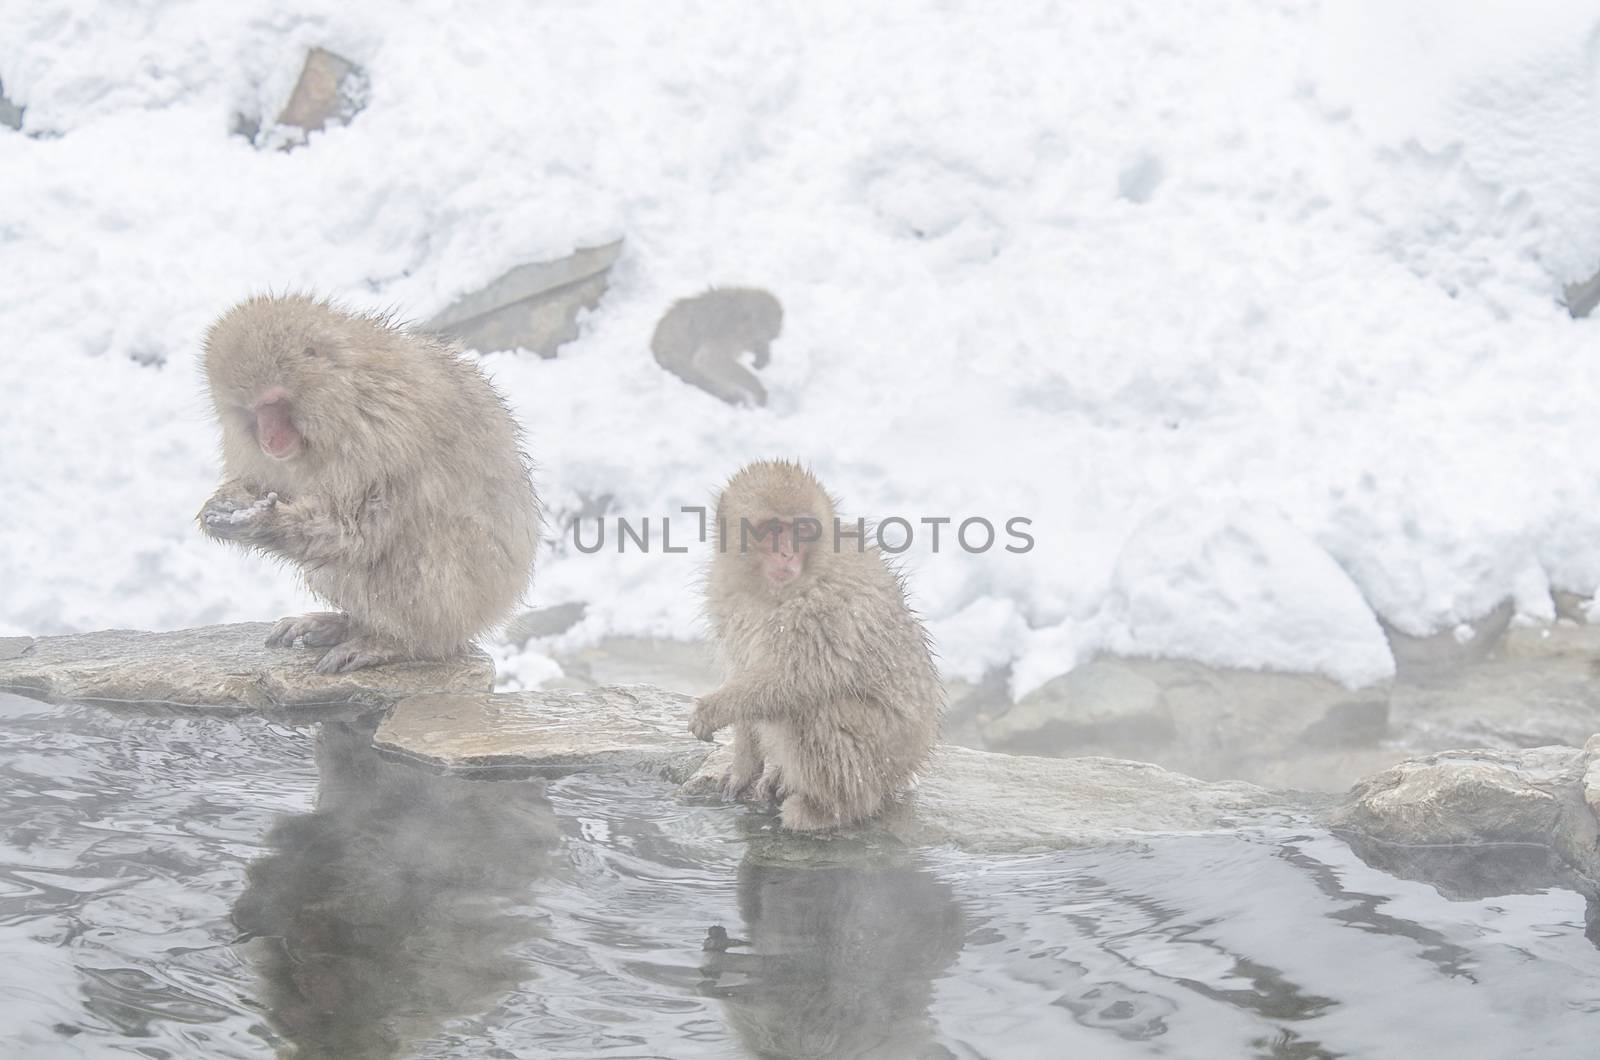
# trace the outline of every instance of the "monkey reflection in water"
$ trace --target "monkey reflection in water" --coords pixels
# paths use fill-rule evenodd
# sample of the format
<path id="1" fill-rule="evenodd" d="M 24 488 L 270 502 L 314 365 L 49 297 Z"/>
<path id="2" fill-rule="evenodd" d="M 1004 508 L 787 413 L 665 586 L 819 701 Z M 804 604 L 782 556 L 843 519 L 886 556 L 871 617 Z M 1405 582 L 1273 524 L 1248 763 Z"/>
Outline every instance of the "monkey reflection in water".
<path id="1" fill-rule="evenodd" d="M 320 781 L 315 811 L 278 820 L 266 837 L 274 851 L 251 864 L 233 919 L 243 933 L 238 946 L 256 968 L 271 1024 L 294 1046 L 296 1058 L 375 1058 L 408 1054 L 408 1044 L 431 1037 L 451 1017 L 483 1010 L 528 977 L 512 950 L 536 932 L 531 915 L 519 914 L 535 881 L 545 873 L 559 833 L 540 783 L 528 781 L 481 782 L 431 774 L 381 757 L 371 745 L 373 723 L 325 723 L 316 741 Z"/>
<path id="2" fill-rule="evenodd" d="M 954 961 L 964 945 L 964 917 L 949 886 L 905 856 L 840 850 L 842 844 L 768 845 L 757 839 L 739 869 L 737 884 L 743 939 L 719 925 L 708 930 L 702 967 L 704 993 L 721 1001 L 729 1022 L 750 1054 L 764 1058 L 883 1058 L 945 1058 L 954 1055 L 933 1040 L 934 1029 L 929 1012 L 934 982 Z M 797 854 L 828 858 L 826 865 L 794 860 Z"/>

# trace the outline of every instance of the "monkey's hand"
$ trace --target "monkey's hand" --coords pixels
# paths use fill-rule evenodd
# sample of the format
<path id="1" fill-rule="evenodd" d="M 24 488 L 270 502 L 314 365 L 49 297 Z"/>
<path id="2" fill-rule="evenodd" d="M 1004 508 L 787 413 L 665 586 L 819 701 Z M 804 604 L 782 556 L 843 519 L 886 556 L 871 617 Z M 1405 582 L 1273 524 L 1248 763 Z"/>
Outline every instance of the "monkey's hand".
<path id="1" fill-rule="evenodd" d="M 268 492 L 265 496 L 252 498 L 236 489 L 225 487 L 212 497 L 197 516 L 197 521 L 203 532 L 217 540 L 256 544 L 265 540 L 278 499 L 277 493 Z"/>
<path id="2" fill-rule="evenodd" d="M 733 720 L 725 697 L 718 692 L 713 692 L 701 698 L 689 723 L 689 728 L 692 734 L 702 741 L 712 742 L 715 732 L 732 724 Z"/>

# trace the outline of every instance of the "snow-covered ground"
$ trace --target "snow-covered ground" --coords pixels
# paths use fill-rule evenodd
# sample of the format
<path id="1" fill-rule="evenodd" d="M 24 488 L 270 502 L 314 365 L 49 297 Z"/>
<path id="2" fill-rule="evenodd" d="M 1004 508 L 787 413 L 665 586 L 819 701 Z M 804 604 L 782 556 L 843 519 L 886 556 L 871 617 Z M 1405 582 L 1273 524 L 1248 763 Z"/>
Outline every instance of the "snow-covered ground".
<path id="1" fill-rule="evenodd" d="M 1413 634 L 1450 628 L 1513 595 L 1524 616 L 1548 616 L 1550 586 L 1591 593 L 1600 583 L 1600 322 L 1569 319 L 1559 293 L 1600 264 L 1600 2 L 1205 2 L 1182 5 L 718 2 L 513 5 L 481 0 L 405 4 L 163 0 L 130 4 L 5 1 L 0 8 L 0 82 L 25 112 L 23 132 L 0 132 L 0 634 L 268 619 L 308 604 L 286 573 L 202 540 L 191 520 L 216 481 L 214 443 L 195 361 L 202 329 L 231 302 L 261 289 L 306 288 L 422 320 L 516 264 L 623 236 L 610 293 L 556 360 L 485 350 L 482 360 L 526 423 L 556 534 L 585 500 L 611 494 L 614 513 L 656 519 L 696 504 L 745 459 L 779 454 L 809 461 L 854 515 L 1032 520 L 1030 553 L 913 547 L 906 559 L 948 673 L 969 678 L 1011 661 L 1018 693 L 1102 649 L 1184 655 L 1222 664 L 1317 670 L 1356 685 L 1393 672 L 1378 616 Z M 762 411 L 728 407 L 657 368 L 647 340 L 668 303 L 713 284 L 765 286 L 786 306 Z M 568 644 L 614 632 L 693 636 L 703 547 L 684 555 L 578 554 L 568 539 L 544 555 L 532 603 L 589 602 Z M 289 153 L 258 150 L 231 130 L 235 114 L 276 115 L 310 46 L 321 44 L 367 67 L 371 102 L 354 120 Z"/>

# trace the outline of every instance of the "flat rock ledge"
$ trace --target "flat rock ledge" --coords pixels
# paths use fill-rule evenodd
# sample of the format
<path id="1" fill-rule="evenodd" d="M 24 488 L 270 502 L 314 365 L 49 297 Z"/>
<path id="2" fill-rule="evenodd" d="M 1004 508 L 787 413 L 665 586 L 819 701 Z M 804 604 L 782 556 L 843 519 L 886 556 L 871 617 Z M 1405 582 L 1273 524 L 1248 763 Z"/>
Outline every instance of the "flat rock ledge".
<path id="1" fill-rule="evenodd" d="M 378 707 L 421 692 L 480 692 L 493 687 L 493 663 L 479 651 L 452 662 L 398 664 L 335 675 L 322 675 L 313 671 L 322 649 L 264 647 L 270 623 L 244 623 L 159 633 L 123 630 L 38 638 L 19 646 L 10 638 L 0 649 L 0 689 L 49 700 L 165 704 L 225 710 L 343 706 Z"/>
<path id="2" fill-rule="evenodd" d="M 1552 746 L 1513 751 L 1477 750 L 1447 751 L 1408 760 L 1360 781 L 1330 819 L 1330 825 L 1361 838 L 1404 848 L 1536 845 L 1552 850 L 1569 868 L 1591 882 L 1600 880 L 1600 738 L 1595 736 L 1582 748 Z"/>
<path id="3" fill-rule="evenodd" d="M 549 774 L 631 769 L 654 772 L 679 782 L 693 772 L 714 748 L 690 735 L 686 727 L 694 702 L 689 696 L 645 685 L 627 685 L 578 690 L 549 690 L 503 693 L 418 695 L 401 700 L 382 722 L 373 739 L 381 749 L 437 768 L 460 771 L 513 767 Z"/>
<path id="4" fill-rule="evenodd" d="M 891 809 L 871 829 L 913 844 L 952 844 L 970 849 L 1013 850 L 1060 848 L 1157 834 L 1216 832 L 1265 821 L 1279 806 L 1267 791 L 1245 783 L 1207 783 L 1149 764 L 1105 758 L 1049 759 L 989 753 L 946 744 L 905 804 Z M 694 701 L 687 696 L 645 685 L 498 694 L 418 696 L 401 701 L 375 733 L 379 747 L 437 768 L 456 770 L 515 767 L 552 774 L 601 769 L 644 769 L 681 784 L 682 795 L 712 797 L 732 751 L 725 742 L 714 747 L 694 739 L 685 729 Z"/>
<path id="5" fill-rule="evenodd" d="M 982 751 L 943 743 L 912 793 L 873 824 L 874 828 L 910 845 L 950 845 L 974 851 L 1007 852 L 1068 848 L 1166 835 L 1228 832 L 1249 826 L 1287 823 L 1290 809 L 1266 790 L 1243 782 L 1206 782 L 1147 763 L 1103 757 L 1047 758 Z M 681 788 L 684 794 L 712 796 L 731 757 L 731 749 L 719 748 Z"/>

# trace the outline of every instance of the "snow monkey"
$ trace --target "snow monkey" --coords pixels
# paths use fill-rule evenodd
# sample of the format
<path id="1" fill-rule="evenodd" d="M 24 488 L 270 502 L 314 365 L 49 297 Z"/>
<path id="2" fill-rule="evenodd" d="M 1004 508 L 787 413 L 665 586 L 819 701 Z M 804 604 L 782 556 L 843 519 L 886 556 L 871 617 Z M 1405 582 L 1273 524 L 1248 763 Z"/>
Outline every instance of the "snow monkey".
<path id="1" fill-rule="evenodd" d="M 905 788 L 926 761 L 936 736 L 944 699 L 923 626 L 906 605 L 902 578 L 856 533 L 840 533 L 833 501 L 814 476 L 793 462 L 765 461 L 749 464 L 731 479 L 717 500 L 717 545 L 707 589 L 709 617 L 728 673 L 723 685 L 700 700 L 689 727 L 703 741 L 725 726 L 735 725 L 734 760 L 723 780 L 724 796 L 780 800 L 782 825 L 799 831 L 853 824 L 877 813 L 893 795 Z"/>
<path id="2" fill-rule="evenodd" d="M 339 610 L 285 618 L 269 634 L 267 645 L 327 648 L 315 669 L 329 674 L 402 660 L 447 658 L 465 650 L 472 639 L 508 616 L 529 584 L 540 525 L 539 510 L 517 426 L 504 402 L 476 366 L 439 341 L 395 325 L 386 317 L 354 314 L 308 296 L 256 296 L 230 309 L 211 328 L 204 343 L 204 371 L 221 430 L 224 482 L 197 516 L 205 534 L 263 552 L 297 566 L 309 590 Z"/>

